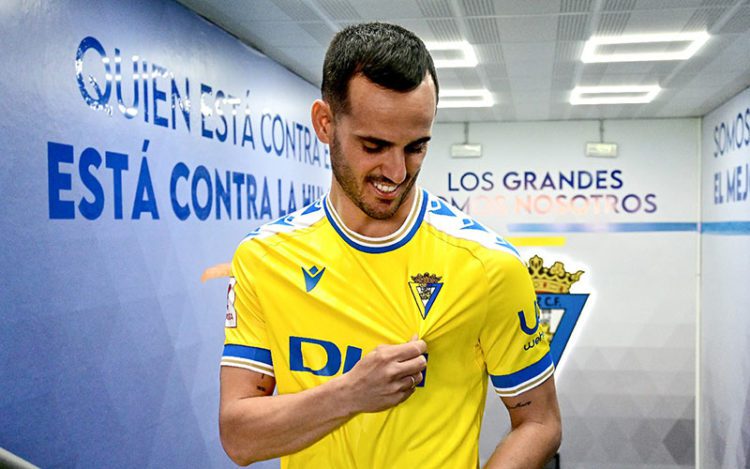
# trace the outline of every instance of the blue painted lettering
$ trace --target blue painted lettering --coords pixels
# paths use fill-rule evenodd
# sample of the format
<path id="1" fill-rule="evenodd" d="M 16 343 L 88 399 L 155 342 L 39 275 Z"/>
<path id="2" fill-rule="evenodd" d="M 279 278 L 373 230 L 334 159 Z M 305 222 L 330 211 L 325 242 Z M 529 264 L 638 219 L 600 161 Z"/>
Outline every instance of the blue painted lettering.
<path id="1" fill-rule="evenodd" d="M 54 142 L 48 142 L 48 195 L 49 215 L 50 219 L 75 219 L 75 206 L 73 201 L 67 200 L 62 200 L 60 196 L 60 191 L 70 191 L 72 188 L 72 177 L 70 173 L 61 172 L 60 167 L 61 162 L 71 164 L 74 162 L 74 150 L 73 146 Z"/>
<path id="2" fill-rule="evenodd" d="M 231 219 L 231 196 L 230 175 L 230 171 L 225 171 L 225 179 L 223 183 L 218 171 L 219 170 L 214 170 L 216 206 L 215 208 L 216 212 L 216 219 L 221 220 L 221 207 L 223 205 L 229 219 Z"/>
<path id="3" fill-rule="evenodd" d="M 101 214 L 104 207 L 104 194 L 102 186 L 98 179 L 89 171 L 91 166 L 97 169 L 101 166 L 102 159 L 98 151 L 92 148 L 88 148 L 83 151 L 79 160 L 79 172 L 81 181 L 86 188 L 90 191 L 93 196 L 93 200 L 89 201 L 85 196 L 81 198 L 78 204 L 79 211 L 83 217 L 89 220 L 96 220 Z"/>
<path id="4" fill-rule="evenodd" d="M 166 102 L 166 92 L 158 88 L 158 79 L 167 76 L 167 70 L 163 67 L 156 64 L 152 63 L 151 67 L 152 71 L 151 75 L 152 79 L 152 85 L 153 93 L 152 97 L 153 101 L 152 105 L 154 120 L 154 124 L 163 127 L 168 127 L 169 124 L 167 119 L 158 114 L 158 105 L 159 101 Z"/>

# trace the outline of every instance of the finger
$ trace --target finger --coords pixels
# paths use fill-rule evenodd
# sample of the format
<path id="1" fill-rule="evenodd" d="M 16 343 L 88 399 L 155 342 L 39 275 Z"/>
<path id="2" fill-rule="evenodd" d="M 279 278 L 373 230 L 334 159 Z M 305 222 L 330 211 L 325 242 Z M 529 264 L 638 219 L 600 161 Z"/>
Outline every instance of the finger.
<path id="1" fill-rule="evenodd" d="M 404 401 L 410 397 L 415 392 L 415 388 L 410 388 L 405 390 L 399 391 L 400 396 L 399 400 L 399 403 Z"/>
<path id="2" fill-rule="evenodd" d="M 427 362 L 426 358 L 422 355 L 417 356 L 417 357 L 394 364 L 394 375 L 395 379 L 400 379 L 410 375 L 420 374 L 426 368 Z"/>
<path id="3" fill-rule="evenodd" d="M 400 344 L 385 346 L 383 350 L 387 352 L 389 357 L 399 361 L 408 360 L 421 355 L 425 353 L 427 349 L 427 344 L 423 339 Z"/>
<path id="4" fill-rule="evenodd" d="M 413 375 L 407 375 L 407 376 L 400 378 L 397 383 L 397 392 L 410 392 L 414 390 L 418 384 L 417 378 Z"/>

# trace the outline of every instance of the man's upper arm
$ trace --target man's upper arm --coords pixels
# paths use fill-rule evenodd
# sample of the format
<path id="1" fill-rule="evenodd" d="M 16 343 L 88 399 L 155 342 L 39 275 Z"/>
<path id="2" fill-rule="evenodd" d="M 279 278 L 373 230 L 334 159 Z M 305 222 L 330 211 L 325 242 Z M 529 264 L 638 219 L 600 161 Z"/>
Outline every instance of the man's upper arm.
<path id="1" fill-rule="evenodd" d="M 549 351 L 548 343 L 540 323 L 534 288 L 526 266 L 514 256 L 501 252 L 496 252 L 485 261 L 489 284 L 487 312 L 480 337 L 480 343 L 493 386 L 500 397 L 507 398 L 523 394 L 543 384 L 552 376 L 554 369 Z"/>
<path id="2" fill-rule="evenodd" d="M 253 438 L 253 432 L 257 429 L 255 420 L 252 412 L 248 413 L 249 409 L 256 408 L 255 404 L 263 404 L 254 400 L 273 394 L 275 383 L 274 377 L 246 369 L 230 366 L 222 366 L 220 373 L 220 389 L 219 428 L 222 445 L 229 456 L 239 465 L 247 465 L 254 459 L 242 451 L 247 448 L 248 438 Z"/>
<path id="3" fill-rule="evenodd" d="M 502 400 L 508 410 L 511 421 L 512 428 L 516 428 L 520 425 L 527 422 L 532 422 L 544 425 L 559 425 L 560 419 L 560 415 L 555 386 L 554 377 L 550 377 L 541 384 L 519 395 L 511 397 L 502 397 Z"/>
<path id="4" fill-rule="evenodd" d="M 222 413 L 232 403 L 245 398 L 272 395 L 276 385 L 272 357 L 266 333 L 266 325 L 264 315 L 255 291 L 255 274 L 253 266 L 257 269 L 261 265 L 249 243 L 242 243 L 233 256 L 231 274 L 227 292 L 227 320 L 225 326 L 225 343 L 221 361 L 220 381 L 221 405 Z"/>
<path id="5" fill-rule="evenodd" d="M 222 366 L 220 374 L 220 388 L 222 408 L 226 404 L 238 400 L 253 397 L 267 396 L 273 393 L 275 386 L 275 378 L 272 376 L 241 368 L 228 366 Z"/>
<path id="6" fill-rule="evenodd" d="M 225 325 L 225 344 L 221 362 L 222 368 L 233 367 L 264 375 L 274 376 L 272 356 L 267 335 L 265 317 L 259 302 L 254 285 L 257 272 L 252 271 L 260 269 L 261 265 L 248 242 L 241 244 L 234 256 L 227 294 L 227 321 Z"/>

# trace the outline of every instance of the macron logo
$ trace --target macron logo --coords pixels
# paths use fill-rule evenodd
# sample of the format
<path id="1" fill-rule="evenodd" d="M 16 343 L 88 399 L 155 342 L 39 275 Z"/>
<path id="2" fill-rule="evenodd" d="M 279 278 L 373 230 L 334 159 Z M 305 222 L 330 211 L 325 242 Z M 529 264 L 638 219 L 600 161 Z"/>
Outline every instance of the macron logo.
<path id="1" fill-rule="evenodd" d="M 319 270 L 316 266 L 312 266 L 308 271 L 302 266 L 302 270 L 304 277 L 306 290 L 308 293 L 315 288 L 325 272 L 325 268 Z"/>

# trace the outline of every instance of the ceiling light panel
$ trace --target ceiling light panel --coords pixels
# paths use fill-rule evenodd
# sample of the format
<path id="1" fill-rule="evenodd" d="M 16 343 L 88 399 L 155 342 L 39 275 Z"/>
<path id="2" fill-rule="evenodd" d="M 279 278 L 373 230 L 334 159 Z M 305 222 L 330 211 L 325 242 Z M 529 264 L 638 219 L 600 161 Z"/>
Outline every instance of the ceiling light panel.
<path id="1" fill-rule="evenodd" d="M 575 105 L 625 104 L 644 103 L 650 103 L 662 89 L 657 85 L 627 85 L 625 86 L 580 86 L 573 89 L 570 98 L 570 104 Z"/>
<path id="2" fill-rule="evenodd" d="M 449 90 L 440 90 L 438 108 L 466 108 L 489 107 L 494 106 L 494 101 L 491 93 L 486 89 L 457 89 Z"/>
<path id="3" fill-rule="evenodd" d="M 457 41 L 455 42 L 426 42 L 425 44 L 431 53 L 436 68 L 448 68 L 471 67 L 476 67 L 478 61 L 473 47 L 467 41 Z"/>
<path id="4" fill-rule="evenodd" d="M 710 36 L 707 32 L 686 33 L 643 34 L 635 35 L 611 36 L 593 36 L 585 44 L 581 59 L 585 63 L 620 62 L 679 60 L 685 60 L 689 58 L 703 46 Z"/>

